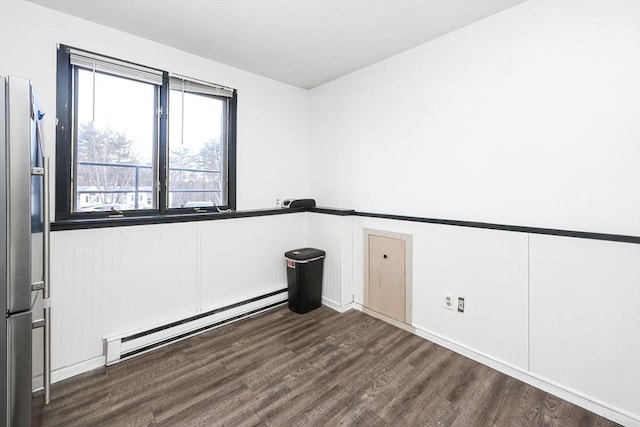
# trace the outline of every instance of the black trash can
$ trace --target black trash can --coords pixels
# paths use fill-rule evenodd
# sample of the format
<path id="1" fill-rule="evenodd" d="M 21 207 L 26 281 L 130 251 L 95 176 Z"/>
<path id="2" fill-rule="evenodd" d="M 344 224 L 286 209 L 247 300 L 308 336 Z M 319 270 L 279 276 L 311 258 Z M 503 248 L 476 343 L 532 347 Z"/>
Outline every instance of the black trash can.
<path id="1" fill-rule="evenodd" d="M 290 310 L 302 314 L 306 313 L 321 306 L 322 285 L 323 267 L 325 255 L 325 251 L 313 248 L 301 248 L 285 252 L 287 267 L 288 295 L 288 301 Z"/>

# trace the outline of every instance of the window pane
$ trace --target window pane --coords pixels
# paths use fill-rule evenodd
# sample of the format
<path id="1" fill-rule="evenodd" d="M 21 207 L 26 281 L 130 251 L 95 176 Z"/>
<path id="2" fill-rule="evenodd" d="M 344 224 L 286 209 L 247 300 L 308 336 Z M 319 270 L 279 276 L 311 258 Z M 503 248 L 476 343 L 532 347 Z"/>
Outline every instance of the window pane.
<path id="1" fill-rule="evenodd" d="M 227 197 L 225 173 L 226 157 L 225 118 L 226 100 L 216 97 L 170 90 L 169 123 L 169 147 L 168 208 L 207 206 L 226 206 Z"/>
<path id="2" fill-rule="evenodd" d="M 146 209 L 156 208 L 153 186 L 155 173 L 153 165 L 157 124 L 155 112 L 157 86 L 150 84 L 78 68 L 75 100 L 77 108 L 75 157 L 74 212 Z"/>

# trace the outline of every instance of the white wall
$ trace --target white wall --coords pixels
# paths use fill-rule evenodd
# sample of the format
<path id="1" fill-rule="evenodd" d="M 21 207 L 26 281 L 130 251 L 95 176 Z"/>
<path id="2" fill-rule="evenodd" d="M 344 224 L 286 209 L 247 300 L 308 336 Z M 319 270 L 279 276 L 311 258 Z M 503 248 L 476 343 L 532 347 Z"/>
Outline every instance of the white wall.
<path id="1" fill-rule="evenodd" d="M 528 300 L 527 234 L 370 218 L 357 218 L 354 228 L 354 239 L 353 290 L 356 302 L 363 305 L 364 267 L 365 228 L 413 235 L 412 325 L 423 330 L 445 337 L 451 341 L 462 344 L 510 365 L 524 369 L 528 368 Z M 444 309 L 444 294 L 465 298 L 465 313 Z"/>
<path id="2" fill-rule="evenodd" d="M 640 149 L 640 2 L 611 0 L 567 1 L 532 0 L 312 90 L 311 99 L 310 192 L 322 205 L 353 208 L 360 211 L 640 236 L 640 170 L 637 166 Z M 363 302 L 363 227 L 413 234 L 413 324 L 423 336 L 432 337 L 530 382 L 623 423 L 639 425 L 640 295 L 637 245 L 357 217 L 353 232 L 353 280 L 341 285 L 354 293 L 356 302 Z M 465 314 L 448 311 L 442 307 L 444 292 L 465 297 Z"/>
<path id="3" fill-rule="evenodd" d="M 343 255 L 349 251 L 344 242 L 352 243 L 352 262 L 338 264 L 328 256 L 329 272 L 325 266 L 325 281 L 333 295 L 338 295 L 337 287 L 341 287 L 343 295 L 354 295 L 354 302 L 363 306 L 365 229 L 374 229 L 412 235 L 413 245 L 412 324 L 417 334 L 468 356 L 625 425 L 640 425 L 640 366 L 640 263 L 640 246 L 633 244 L 431 224 L 376 218 L 358 217 L 348 224 L 338 218 L 308 213 L 309 239 L 322 246 Z M 444 308 L 444 294 L 465 298 L 465 312 L 461 313 Z M 344 299 L 342 309 L 350 307 L 350 299 Z M 346 274 L 341 277 L 335 268 L 342 268 Z"/>
<path id="4" fill-rule="evenodd" d="M 530 313 L 531 371 L 602 402 L 606 402 L 634 414 L 640 425 L 640 245 L 536 235 L 530 237 Z"/>
<path id="5" fill-rule="evenodd" d="M 54 371 L 95 360 L 104 363 L 102 339 L 106 336 L 184 318 L 205 311 L 285 288 L 287 283 L 283 252 L 306 244 L 306 218 L 304 213 L 293 214 L 213 221 L 109 228 L 55 232 L 52 236 L 52 367 Z"/>
<path id="6" fill-rule="evenodd" d="M 636 160 L 640 154 L 640 3 L 617 1 L 530 1 L 316 89 L 310 93 L 22 1 L 0 1 L 0 73 L 31 77 L 48 116 L 45 129 L 47 150 L 54 154 L 55 44 L 64 43 L 234 87 L 239 90 L 238 155 L 238 208 L 243 209 L 271 207 L 277 197 L 312 195 L 320 204 L 377 212 L 601 232 L 640 235 L 640 195 L 632 185 L 640 181 Z M 53 236 L 54 369 L 80 364 L 102 356 L 102 336 L 198 312 L 284 286 L 283 251 L 310 244 L 327 250 L 324 300 L 340 307 L 363 300 L 363 227 L 413 234 L 413 326 L 483 355 L 640 420 L 637 361 L 640 356 L 638 247 L 633 245 L 375 219 L 299 214 L 207 222 L 56 232 Z M 441 306 L 443 293 L 466 297 L 466 313 L 447 312 Z"/>
<path id="7" fill-rule="evenodd" d="M 56 45 L 60 43 L 231 87 L 238 89 L 237 180 L 237 209 L 263 208 L 275 206 L 275 199 L 288 196 L 301 197 L 307 195 L 308 108 L 308 95 L 307 91 L 246 72 L 153 42 L 23 1 L 3 0 L 0 4 L 0 74 L 21 76 L 31 79 L 45 113 L 45 152 L 54 158 L 55 153 Z"/>
<path id="8" fill-rule="evenodd" d="M 208 308 L 221 306 L 286 286 L 282 262 L 283 252 L 306 243 L 305 217 L 288 215 L 279 217 L 56 232 L 52 236 L 53 370 L 69 368 L 78 372 L 95 367 L 102 354 L 102 337 L 162 321 L 187 316 Z M 3 0 L 0 4 L 0 74 L 30 78 L 46 116 L 44 126 L 45 152 L 55 162 L 56 45 L 65 44 L 235 88 L 238 92 L 237 177 L 237 206 L 240 210 L 274 207 L 276 198 L 307 196 L 308 108 L 308 92 L 153 42 L 23 1 Z M 40 373 L 40 353 L 34 353 L 35 373 Z M 40 336 L 37 331 L 34 340 L 38 349 Z"/>
<path id="9" fill-rule="evenodd" d="M 592 1 L 545 1 L 531 0 L 454 32 L 312 90 L 311 99 L 310 193 L 324 206 L 350 207 L 356 210 L 598 232 L 640 235 L 640 172 L 636 159 L 640 158 L 640 48 L 640 2 L 608 0 Z"/>

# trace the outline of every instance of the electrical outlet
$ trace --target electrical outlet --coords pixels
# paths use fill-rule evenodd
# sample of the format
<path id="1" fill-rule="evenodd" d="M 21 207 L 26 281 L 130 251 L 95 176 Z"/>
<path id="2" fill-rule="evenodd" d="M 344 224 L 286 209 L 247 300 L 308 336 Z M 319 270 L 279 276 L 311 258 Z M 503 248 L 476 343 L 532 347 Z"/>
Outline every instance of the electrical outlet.
<path id="1" fill-rule="evenodd" d="M 454 296 L 450 294 L 445 294 L 444 297 L 444 308 L 451 310 L 454 310 Z"/>
<path id="2" fill-rule="evenodd" d="M 458 312 L 464 312 L 465 305 L 464 298 L 460 297 L 458 299 Z"/>
<path id="3" fill-rule="evenodd" d="M 281 202 L 279 198 L 276 198 L 275 204 L 277 208 L 281 207 Z"/>

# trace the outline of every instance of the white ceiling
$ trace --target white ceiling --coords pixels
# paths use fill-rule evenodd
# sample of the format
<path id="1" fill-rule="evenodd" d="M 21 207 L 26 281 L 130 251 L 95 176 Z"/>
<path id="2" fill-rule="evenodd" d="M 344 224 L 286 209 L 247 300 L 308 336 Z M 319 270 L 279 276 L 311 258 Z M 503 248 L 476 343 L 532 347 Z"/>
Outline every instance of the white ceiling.
<path id="1" fill-rule="evenodd" d="M 303 88 L 312 88 L 462 27 L 520 3 L 525 0 L 169 0 L 29 0 L 35 3 L 214 60 L 238 68 Z"/>

